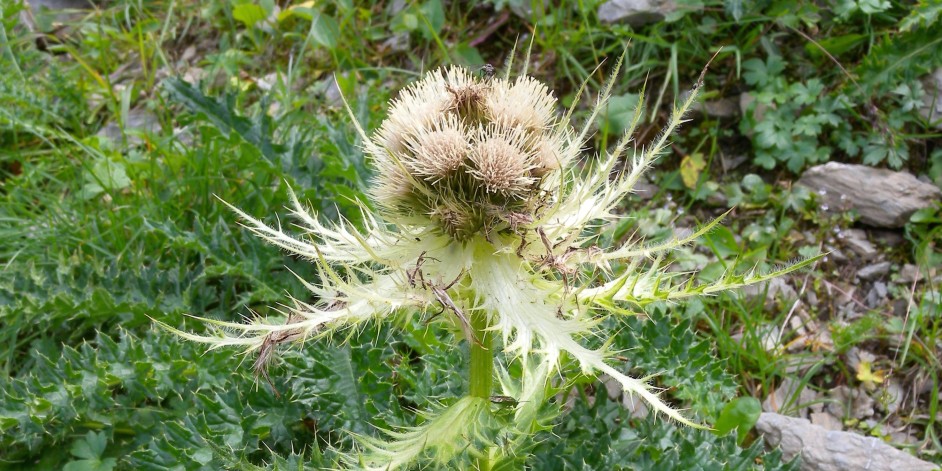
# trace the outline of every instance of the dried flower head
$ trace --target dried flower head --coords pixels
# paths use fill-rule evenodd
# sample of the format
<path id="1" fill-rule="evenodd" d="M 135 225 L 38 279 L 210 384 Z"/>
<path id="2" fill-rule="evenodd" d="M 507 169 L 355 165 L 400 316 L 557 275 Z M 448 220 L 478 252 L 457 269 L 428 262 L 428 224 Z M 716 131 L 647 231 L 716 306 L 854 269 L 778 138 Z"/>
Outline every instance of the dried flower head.
<path id="1" fill-rule="evenodd" d="M 377 171 L 371 195 L 380 210 L 376 215 L 364 210 L 364 228 L 322 223 L 294 198 L 294 215 L 316 239 L 297 238 L 233 207 L 248 229 L 289 252 L 310 259 L 318 268 L 319 280 L 306 284 L 319 301 L 312 304 L 294 300 L 289 322 L 258 320 L 247 324 L 213 321 L 221 335 L 204 337 L 177 331 L 185 337 L 217 346 L 236 345 L 270 354 L 273 338 L 299 340 L 404 311 L 430 316 L 443 310 L 451 314 L 437 317 L 460 327 L 472 348 L 472 369 L 476 345 L 486 348 L 488 331 L 498 334 L 497 350 L 525 364 L 523 378 L 500 377 L 503 394 L 517 398 L 517 420 L 532 416 L 539 390 L 558 368 L 560 355 L 566 351 L 587 374 L 604 373 L 618 381 L 627 393 L 639 395 L 657 411 L 689 426 L 699 426 L 668 406 L 648 383 L 624 374 L 625 367 L 607 347 L 590 348 L 590 337 L 606 337 L 597 327 L 605 318 L 631 315 L 655 300 L 670 302 L 761 282 L 811 263 L 807 261 L 769 273 L 729 274 L 712 283 L 700 284 L 659 264 L 660 254 L 692 242 L 719 222 L 715 220 L 697 231 L 652 246 L 632 242 L 613 247 L 595 247 L 585 228 L 615 219 L 614 209 L 628 195 L 642 174 L 665 149 L 670 136 L 692 104 L 700 83 L 675 108 L 661 136 L 644 148 L 629 145 L 640 116 L 641 104 L 624 136 L 592 166 L 582 169 L 574 165 L 587 140 L 589 128 L 609 98 L 620 60 L 583 127 L 577 130 L 569 123 L 572 110 L 557 116 L 555 98 L 544 85 L 529 76 L 480 77 L 460 67 L 436 70 L 403 90 L 391 104 L 388 117 L 372 137 L 356 126 Z M 440 463 L 464 449 L 454 437 L 478 437 L 486 405 L 469 396 L 410 432 L 394 432 L 390 442 L 363 439 L 366 456 L 355 460 L 370 469 L 391 469 L 408 463 L 429 450 Z M 616 260 L 624 270 L 611 269 Z"/>

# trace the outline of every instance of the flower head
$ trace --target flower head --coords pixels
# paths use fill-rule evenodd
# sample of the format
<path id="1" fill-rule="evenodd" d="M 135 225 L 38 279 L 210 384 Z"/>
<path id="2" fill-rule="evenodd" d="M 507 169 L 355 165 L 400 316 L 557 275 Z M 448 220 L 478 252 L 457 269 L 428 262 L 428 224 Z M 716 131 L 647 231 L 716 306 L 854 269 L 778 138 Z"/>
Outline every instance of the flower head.
<path id="1" fill-rule="evenodd" d="M 402 90 L 389 107 L 389 115 L 372 137 L 356 125 L 377 172 L 371 194 L 380 211 L 374 215 L 364 209 L 365 227 L 356 229 L 347 224 L 323 224 L 294 198 L 293 214 L 315 239 L 295 237 L 233 207 L 249 230 L 291 253 L 310 259 L 319 268 L 319 280 L 306 284 L 318 299 L 315 304 L 295 301 L 287 323 L 258 320 L 248 324 L 214 322 L 220 329 L 220 336 L 180 335 L 217 345 L 242 345 L 247 351 L 270 349 L 273 339 L 300 340 L 371 319 L 382 319 L 404 309 L 421 315 L 443 309 L 455 315 L 444 317 L 464 324 L 468 315 L 484 316 L 491 331 L 499 333 L 502 354 L 523 360 L 535 372 L 528 381 L 547 381 L 564 351 L 577 361 L 587 375 L 602 371 L 620 382 L 625 391 L 647 399 L 653 409 L 687 425 L 699 426 L 668 406 L 651 386 L 627 375 L 609 348 L 589 348 L 587 340 L 600 334 L 599 323 L 607 317 L 626 315 L 654 301 L 668 302 L 752 284 L 807 265 L 808 261 L 770 273 L 729 274 L 710 284 L 698 284 L 647 260 L 660 260 L 659 254 L 691 242 L 717 224 L 715 220 L 697 231 L 654 245 L 627 244 L 613 247 L 598 247 L 586 235 L 586 227 L 614 219 L 613 209 L 629 194 L 641 175 L 666 148 L 670 136 L 694 101 L 698 87 L 676 106 L 662 134 L 646 147 L 629 146 L 641 109 L 615 147 L 601 154 L 596 164 L 583 170 L 574 165 L 587 141 L 589 124 L 577 130 L 570 124 L 571 110 L 558 116 L 556 100 L 545 85 L 530 77 L 481 77 L 458 66 L 435 71 Z M 609 98 L 617 68 L 599 95 L 587 123 L 592 123 Z M 410 451 L 440 425 L 431 420 L 429 427 L 410 434 Z M 372 441 L 366 446 L 382 457 L 390 451 Z M 611 268 L 617 260 L 626 269 L 616 273 Z M 401 463 L 402 454 L 386 461 Z M 532 383 L 517 389 L 534 390 Z"/>

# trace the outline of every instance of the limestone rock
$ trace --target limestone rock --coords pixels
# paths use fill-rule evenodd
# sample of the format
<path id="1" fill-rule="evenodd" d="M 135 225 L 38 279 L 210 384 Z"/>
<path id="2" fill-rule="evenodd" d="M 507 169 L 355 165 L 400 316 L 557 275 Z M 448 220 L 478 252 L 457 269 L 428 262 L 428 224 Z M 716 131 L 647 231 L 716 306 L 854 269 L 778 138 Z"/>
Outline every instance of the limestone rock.
<path id="1" fill-rule="evenodd" d="M 791 459 L 797 455 L 801 455 L 801 469 L 811 471 L 854 471 L 858 470 L 881 471 L 927 471 L 939 469 L 936 466 L 895 448 L 876 438 L 864 436 L 849 432 L 829 431 L 823 427 L 811 424 L 808 420 L 789 417 L 773 413 L 762 413 L 755 427 L 762 434 L 767 444 L 780 447 L 786 459 Z"/>
<path id="2" fill-rule="evenodd" d="M 159 119 L 151 112 L 145 109 L 134 109 L 129 111 L 124 124 L 114 121 L 108 122 L 97 134 L 99 137 L 107 139 L 120 144 L 123 136 L 127 136 L 127 144 L 132 147 L 142 144 L 143 142 L 141 135 L 146 133 L 151 134 L 159 133 L 161 129 L 161 125 Z"/>
<path id="3" fill-rule="evenodd" d="M 942 68 L 938 68 L 931 74 L 923 80 L 925 94 L 923 97 L 923 103 L 918 112 L 937 129 L 942 131 Z"/>
<path id="4" fill-rule="evenodd" d="M 817 193 L 824 209 L 830 212 L 841 212 L 855 209 L 860 216 L 860 220 L 865 224 L 878 227 L 897 228 L 905 225 L 911 215 L 917 210 L 931 206 L 942 194 L 939 188 L 931 184 L 923 182 L 907 172 L 898 172 L 859 165 L 831 162 L 826 164 L 812 167 L 803 174 L 798 183 L 809 188 Z"/>
<path id="5" fill-rule="evenodd" d="M 603 23 L 623 22 L 635 27 L 641 26 L 663 20 L 667 14 L 673 12 L 677 7 L 673 0 L 609 0 L 600 6 L 598 10 L 599 20 Z"/>

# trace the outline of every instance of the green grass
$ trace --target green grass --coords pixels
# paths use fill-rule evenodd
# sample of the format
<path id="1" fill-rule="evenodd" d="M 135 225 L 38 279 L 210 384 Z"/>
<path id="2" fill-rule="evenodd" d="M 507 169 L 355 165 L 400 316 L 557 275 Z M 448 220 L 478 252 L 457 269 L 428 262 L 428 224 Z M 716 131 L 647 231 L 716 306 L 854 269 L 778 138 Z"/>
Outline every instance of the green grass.
<path id="1" fill-rule="evenodd" d="M 611 143 L 642 86 L 650 98 L 639 142 L 652 140 L 675 98 L 689 89 L 705 64 L 721 48 L 706 77 L 705 100 L 747 91 L 772 107 L 767 121 L 757 120 L 754 107 L 735 118 L 699 117 L 687 125 L 655 172 L 656 196 L 625 201 L 625 212 L 636 215 L 602 236 L 620 239 L 634 233 L 653 239 L 736 207 L 725 226 L 703 238 L 708 251 L 685 253 L 679 262 L 717 277 L 726 267 L 767 268 L 817 250 L 851 223 L 817 213 L 813 196 L 789 184 L 817 158 L 902 168 L 942 181 L 942 136 L 912 110 L 922 74 L 942 65 L 942 22 L 929 2 L 845 14 L 801 1 L 749 2 L 712 1 L 645 28 L 598 24 L 595 2 L 573 2 L 556 9 L 534 2 L 410 2 L 398 13 L 384 3 L 319 2 L 273 12 L 272 3 L 168 1 L 115 2 L 70 20 L 57 37 L 17 27 L 19 4 L 3 4 L 0 91 L 0 352 L 0 467 L 108 469 L 280 466 L 328 466 L 348 444 L 341 430 L 375 434 L 373 427 L 416 424 L 415 410 L 462 390 L 463 352 L 437 349 L 443 339 L 408 321 L 402 334 L 376 325 L 344 341 L 293 348 L 270 371 L 280 398 L 250 372 L 252 359 L 183 342 L 154 327 L 152 319 L 197 330 L 187 314 L 237 321 L 245 316 L 273 314 L 287 293 L 304 298 L 305 289 L 290 272 L 313 278 L 311 265 L 285 256 L 241 230 L 220 199 L 263 217 L 284 213 L 288 185 L 325 218 L 359 220 L 353 199 L 361 198 L 371 175 L 350 120 L 333 99 L 333 76 L 363 125 L 373 130 L 383 118 L 385 103 L 404 83 L 442 63 L 501 64 L 515 43 L 521 48 L 535 35 L 528 69 L 569 105 L 584 80 L 595 90 L 627 43 L 628 61 L 594 139 L 595 151 Z M 735 396 L 762 398 L 788 377 L 818 391 L 860 383 L 844 356 L 852 346 L 875 352 L 887 377 L 930 384 L 893 418 L 917 432 L 920 457 L 939 462 L 942 451 L 937 416 L 941 289 L 935 281 L 894 287 L 890 298 L 907 303 L 902 317 L 881 305 L 848 322 L 836 317 L 828 285 L 846 278 L 845 266 L 831 258 L 791 280 L 822 300 L 808 312 L 833 339 L 833 348 L 765 349 L 768 331 L 779 326 L 784 345 L 800 337 L 788 325 L 792 304 L 723 296 L 681 306 L 651 305 L 646 321 L 628 321 L 616 341 L 633 369 L 662 373 L 654 378 L 673 402 L 712 424 Z M 754 443 L 634 417 L 608 399 L 597 382 L 575 384 L 577 400 L 531 447 L 534 470 L 567 455 L 569 469 L 659 469 L 696 463 L 713 470 L 734 462 L 774 469 L 791 466 Z M 923 269 L 940 266 L 940 206 L 918 213 L 904 231 L 904 242 L 885 251 L 895 264 L 912 263 Z M 116 143 L 95 136 L 107 122 L 126 123 L 133 110 L 147 110 L 159 124 L 158 132 L 129 131 Z M 533 15 L 522 19 L 504 6 L 528 3 Z M 35 12 L 40 31 L 53 31 L 51 17 Z M 170 77 L 193 75 L 196 67 L 204 79 L 195 85 Z M 726 171 L 719 162 L 745 155 L 740 167 Z"/>

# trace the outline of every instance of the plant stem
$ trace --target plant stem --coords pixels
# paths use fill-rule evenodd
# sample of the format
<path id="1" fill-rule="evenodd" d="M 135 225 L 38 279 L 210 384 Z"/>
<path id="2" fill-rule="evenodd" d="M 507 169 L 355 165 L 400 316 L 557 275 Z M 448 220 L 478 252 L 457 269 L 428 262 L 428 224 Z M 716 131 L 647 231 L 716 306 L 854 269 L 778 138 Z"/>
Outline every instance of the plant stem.
<path id="1" fill-rule="evenodd" d="M 476 340 L 472 339 L 470 346 L 470 375 L 469 396 L 489 399 L 491 395 L 493 379 L 493 366 L 492 333 L 486 330 L 488 326 L 486 312 L 474 312 L 471 317 L 471 328 L 472 334 Z"/>
<path id="2" fill-rule="evenodd" d="M 489 400 L 492 391 L 493 379 L 493 365 L 492 332 L 486 330 L 488 326 L 487 313 L 478 311 L 471 315 L 471 330 L 474 338 L 470 343 L 470 373 L 469 396 Z M 491 467 L 487 449 L 485 449 L 482 456 L 477 459 L 475 469 L 479 471 L 490 471 Z"/>

